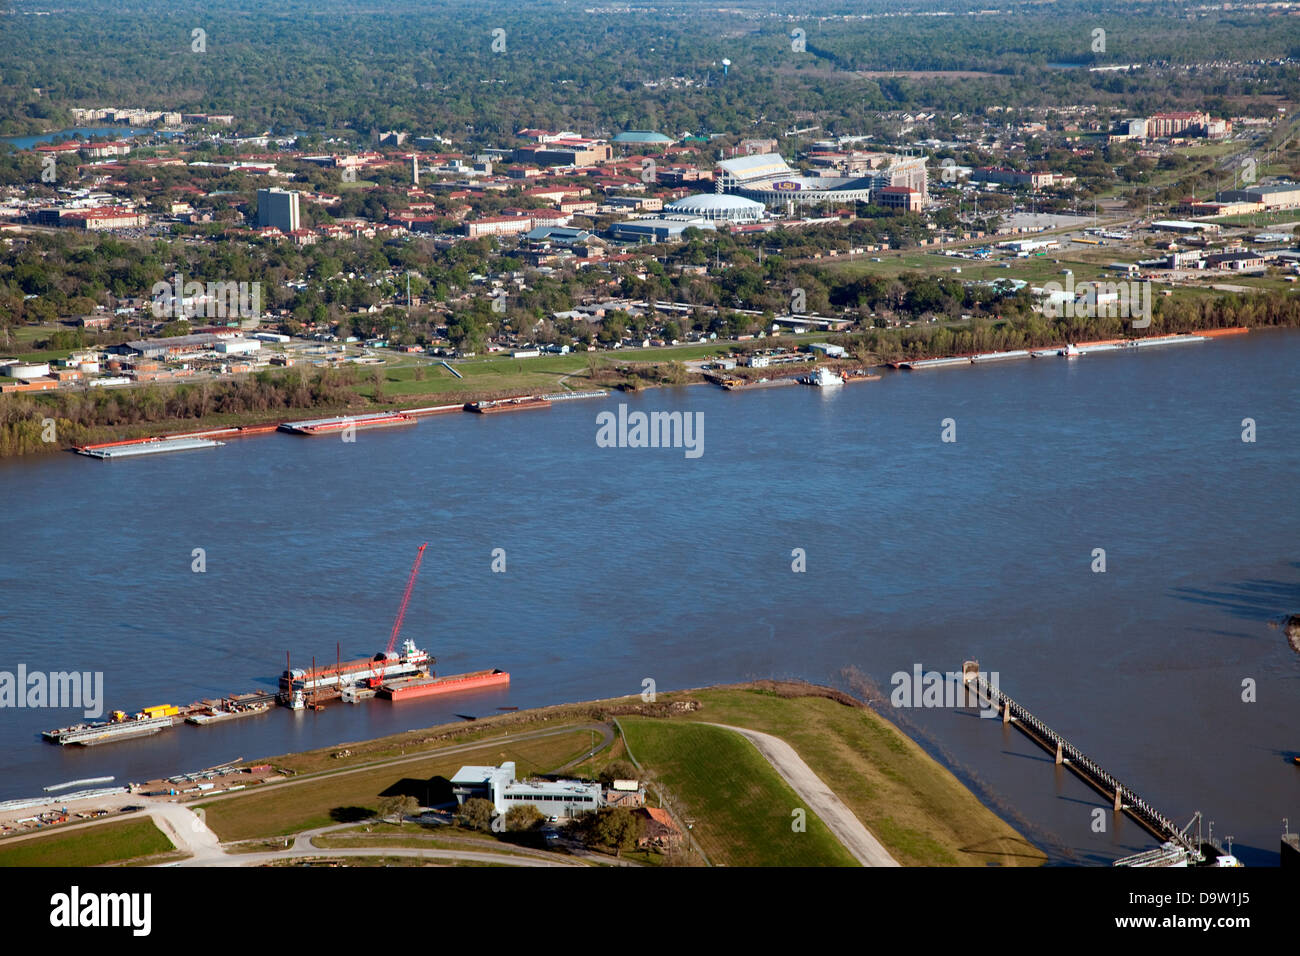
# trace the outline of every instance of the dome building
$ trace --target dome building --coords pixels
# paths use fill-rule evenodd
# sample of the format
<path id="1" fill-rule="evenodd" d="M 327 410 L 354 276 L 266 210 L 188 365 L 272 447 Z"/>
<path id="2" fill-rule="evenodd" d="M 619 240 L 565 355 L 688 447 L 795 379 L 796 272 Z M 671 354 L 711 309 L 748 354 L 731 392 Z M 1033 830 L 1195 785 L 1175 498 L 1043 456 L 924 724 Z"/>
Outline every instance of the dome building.
<path id="1" fill-rule="evenodd" d="M 765 210 L 763 203 L 735 195 L 712 193 L 703 193 L 684 197 L 664 206 L 664 214 L 698 217 L 714 222 L 751 223 L 759 221 L 764 218 Z"/>
<path id="2" fill-rule="evenodd" d="M 671 145 L 674 141 L 669 137 L 659 132 L 639 130 L 629 130 L 615 135 L 610 142 L 622 146 L 664 146 Z"/>

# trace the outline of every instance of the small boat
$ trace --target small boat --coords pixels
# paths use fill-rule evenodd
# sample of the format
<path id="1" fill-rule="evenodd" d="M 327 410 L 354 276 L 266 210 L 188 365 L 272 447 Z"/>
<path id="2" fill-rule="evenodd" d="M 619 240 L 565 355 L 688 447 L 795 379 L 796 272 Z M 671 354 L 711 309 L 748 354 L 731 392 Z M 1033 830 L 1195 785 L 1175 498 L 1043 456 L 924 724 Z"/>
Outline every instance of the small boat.
<path id="1" fill-rule="evenodd" d="M 1068 359 L 1079 358 L 1083 353 L 1073 344 L 1071 343 L 1066 345 L 1063 349 L 1059 350 L 1057 354 Z"/>

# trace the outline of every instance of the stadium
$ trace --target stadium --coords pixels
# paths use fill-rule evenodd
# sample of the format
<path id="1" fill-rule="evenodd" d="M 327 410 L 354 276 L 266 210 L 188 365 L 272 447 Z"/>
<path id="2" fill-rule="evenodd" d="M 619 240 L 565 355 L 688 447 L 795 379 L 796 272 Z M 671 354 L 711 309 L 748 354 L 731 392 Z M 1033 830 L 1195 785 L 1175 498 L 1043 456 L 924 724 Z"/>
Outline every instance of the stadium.
<path id="1" fill-rule="evenodd" d="M 881 154 L 882 164 L 863 176 L 815 176 L 803 174 L 794 169 L 776 152 L 738 157 L 717 163 L 716 188 L 718 193 L 734 193 L 771 207 L 783 207 L 789 212 L 802 207 L 831 203 L 871 202 L 874 193 L 888 187 L 908 187 L 920 193 L 923 199 L 926 194 L 925 157 L 906 157 Z"/>

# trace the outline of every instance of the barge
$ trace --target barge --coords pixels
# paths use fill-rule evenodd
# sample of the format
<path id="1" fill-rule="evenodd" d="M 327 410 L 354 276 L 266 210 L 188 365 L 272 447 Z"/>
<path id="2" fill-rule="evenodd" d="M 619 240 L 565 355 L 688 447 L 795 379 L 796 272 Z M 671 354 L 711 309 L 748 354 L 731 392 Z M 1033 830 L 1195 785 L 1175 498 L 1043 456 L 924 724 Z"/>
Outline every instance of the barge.
<path id="1" fill-rule="evenodd" d="M 190 714 L 184 718 L 187 723 L 201 726 L 213 723 L 253 716 L 267 712 L 271 706 L 269 702 L 262 702 L 247 705 L 235 704 L 227 704 L 223 706 L 208 707 Z"/>
<path id="2" fill-rule="evenodd" d="M 153 716 L 143 713 L 128 717 L 120 711 L 114 713 L 113 719 L 103 722 L 85 723 L 43 732 L 42 736 L 45 740 L 62 745 L 90 746 L 155 734 L 173 727 L 176 719 L 175 708 L 170 708 L 173 713 L 160 712 Z"/>
<path id="3" fill-rule="evenodd" d="M 384 681 L 423 674 L 435 661 L 426 651 L 418 649 L 411 639 L 403 641 L 401 654 L 376 654 L 374 658 L 365 658 L 307 669 L 286 668 L 279 679 L 280 701 L 294 707 L 294 702 L 322 691 L 337 693 L 348 686 L 358 684 L 376 686 Z"/>
<path id="4" fill-rule="evenodd" d="M 415 424 L 417 420 L 410 415 L 401 413 L 365 416 L 344 416 L 295 422 L 285 422 L 278 425 L 279 430 L 293 434 L 311 437 L 342 433 L 350 429 L 358 430 Z"/>
<path id="5" fill-rule="evenodd" d="M 467 403 L 464 407 L 466 411 L 482 414 L 489 414 L 522 410 L 548 408 L 551 404 L 550 400 L 539 396 L 524 396 L 515 398 Z"/>
<path id="6" fill-rule="evenodd" d="M 223 442 L 205 438 L 153 438 L 149 439 L 81 446 L 77 450 L 79 454 L 104 460 L 217 447 L 223 446 Z"/>
<path id="7" fill-rule="evenodd" d="M 378 695 L 394 702 L 404 700 L 421 698 L 435 695 L 508 685 L 510 681 L 510 674 L 497 668 L 463 674 L 438 677 L 433 675 L 421 676 L 384 682 L 379 688 Z"/>

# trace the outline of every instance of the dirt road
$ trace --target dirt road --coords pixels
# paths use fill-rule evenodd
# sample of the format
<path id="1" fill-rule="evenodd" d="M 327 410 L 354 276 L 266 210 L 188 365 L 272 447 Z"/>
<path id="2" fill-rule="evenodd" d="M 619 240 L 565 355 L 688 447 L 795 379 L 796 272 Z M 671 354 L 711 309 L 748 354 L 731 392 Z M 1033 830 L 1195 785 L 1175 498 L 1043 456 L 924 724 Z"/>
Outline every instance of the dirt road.
<path id="1" fill-rule="evenodd" d="M 720 724 L 711 724 L 739 734 L 753 743 L 760 753 L 807 804 L 809 810 L 816 814 L 854 857 L 865 866 L 887 867 L 900 865 L 842 801 L 812 770 L 789 744 L 777 737 L 744 728 Z"/>

